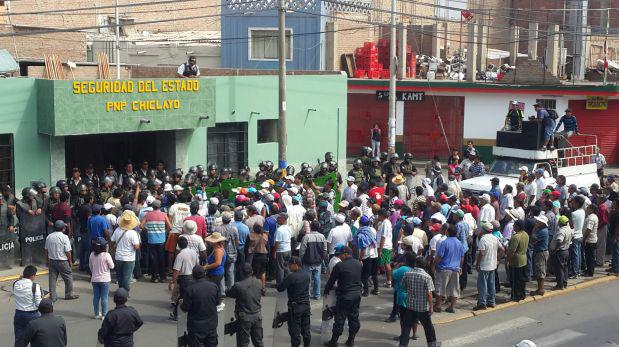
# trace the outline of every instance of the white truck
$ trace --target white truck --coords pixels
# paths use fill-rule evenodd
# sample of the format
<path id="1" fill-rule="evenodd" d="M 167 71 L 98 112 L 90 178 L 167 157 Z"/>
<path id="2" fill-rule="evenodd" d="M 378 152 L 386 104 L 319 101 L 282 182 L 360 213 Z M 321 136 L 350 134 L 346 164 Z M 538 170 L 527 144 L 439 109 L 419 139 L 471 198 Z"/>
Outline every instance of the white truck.
<path id="1" fill-rule="evenodd" d="M 508 184 L 515 188 L 518 181 L 520 167 L 526 166 L 530 173 L 539 168 L 545 169 L 546 183 L 554 186 L 556 182 L 556 177 L 560 175 L 565 176 L 567 185 L 575 184 L 578 188 L 583 187 L 589 187 L 593 184 L 599 182 L 595 160 L 597 144 L 584 146 L 570 147 L 544 151 L 493 146 L 493 154 L 496 158 L 486 175 L 472 178 L 461 181 L 462 190 L 469 190 L 477 193 L 490 191 L 491 187 L 490 180 L 494 177 L 499 177 L 501 189 Z"/>

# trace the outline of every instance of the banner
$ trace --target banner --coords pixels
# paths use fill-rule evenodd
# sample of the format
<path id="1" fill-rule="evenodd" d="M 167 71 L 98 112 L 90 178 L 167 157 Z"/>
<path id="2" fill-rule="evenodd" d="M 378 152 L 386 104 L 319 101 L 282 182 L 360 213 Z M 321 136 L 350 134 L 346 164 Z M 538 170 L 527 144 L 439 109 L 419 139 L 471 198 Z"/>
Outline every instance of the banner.
<path id="1" fill-rule="evenodd" d="M 586 109 L 589 110 L 607 110 L 608 108 L 608 98 L 605 96 L 587 96 L 586 103 Z"/>

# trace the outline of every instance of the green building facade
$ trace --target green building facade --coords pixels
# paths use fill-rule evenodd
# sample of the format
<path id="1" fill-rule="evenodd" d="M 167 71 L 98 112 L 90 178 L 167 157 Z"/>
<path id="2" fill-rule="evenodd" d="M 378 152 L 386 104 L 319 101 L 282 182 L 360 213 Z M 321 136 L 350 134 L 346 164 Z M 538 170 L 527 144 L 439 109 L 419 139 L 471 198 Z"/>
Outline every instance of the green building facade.
<path id="1" fill-rule="evenodd" d="M 213 163 L 236 170 L 247 165 L 254 174 L 261 160 L 277 162 L 278 76 L 246 76 L 242 77 L 209 77 L 197 79 L 153 79 L 69 81 L 21 78 L 0 80 L 0 184 L 12 184 L 17 191 L 36 180 L 52 183 L 69 176 L 72 167 L 82 168 L 92 163 L 98 173 L 111 163 L 119 173 L 127 161 L 138 163 L 147 159 L 153 168 L 156 160 L 163 160 L 168 170 L 181 167 L 186 173 L 188 167 Z M 317 159 L 322 160 L 325 152 L 333 152 L 341 167 L 345 167 L 346 149 L 347 79 L 342 75 L 302 75 L 287 77 L 287 162 L 297 168 L 303 161 L 315 165 Z"/>

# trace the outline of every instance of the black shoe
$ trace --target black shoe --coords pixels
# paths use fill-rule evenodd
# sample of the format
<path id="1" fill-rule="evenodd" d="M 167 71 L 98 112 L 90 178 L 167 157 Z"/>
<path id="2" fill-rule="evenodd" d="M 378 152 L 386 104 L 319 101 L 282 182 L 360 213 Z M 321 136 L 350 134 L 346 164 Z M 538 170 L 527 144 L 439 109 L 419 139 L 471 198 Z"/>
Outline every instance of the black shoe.
<path id="1" fill-rule="evenodd" d="M 484 305 L 476 305 L 473 309 L 473 311 L 486 310 L 487 307 Z"/>
<path id="2" fill-rule="evenodd" d="M 79 298 L 79 295 L 75 294 L 68 296 L 65 297 L 65 300 L 74 300 Z"/>
<path id="3" fill-rule="evenodd" d="M 453 308 L 447 307 L 449 308 L 445 309 L 445 312 L 451 313 L 455 313 L 455 310 Z"/>
<path id="4" fill-rule="evenodd" d="M 174 313 L 170 313 L 169 316 L 169 320 L 173 321 L 177 321 L 177 317 L 178 316 L 174 315 Z"/>
<path id="5" fill-rule="evenodd" d="M 371 293 L 373 295 L 380 295 L 380 291 L 378 289 L 374 289 Z"/>
<path id="6" fill-rule="evenodd" d="M 397 317 L 395 316 L 390 315 L 387 319 L 383 320 L 385 321 L 383 322 L 392 323 L 397 321 Z"/>
<path id="7" fill-rule="evenodd" d="M 495 304 L 487 304 L 487 308 L 495 308 Z"/>
<path id="8" fill-rule="evenodd" d="M 350 347 L 354 347 L 354 337 L 349 337 L 345 343 L 345 346 Z"/>
<path id="9" fill-rule="evenodd" d="M 369 296 L 369 292 L 365 291 L 362 293 L 363 298 L 364 297 L 368 297 Z"/>

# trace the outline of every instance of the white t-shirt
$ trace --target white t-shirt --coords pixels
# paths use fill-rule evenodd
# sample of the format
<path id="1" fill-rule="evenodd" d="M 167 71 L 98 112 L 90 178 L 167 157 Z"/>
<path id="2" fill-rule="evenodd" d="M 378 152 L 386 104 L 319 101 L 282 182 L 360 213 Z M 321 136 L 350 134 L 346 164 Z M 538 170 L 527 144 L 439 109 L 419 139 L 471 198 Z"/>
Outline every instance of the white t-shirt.
<path id="1" fill-rule="evenodd" d="M 598 239 L 597 236 L 597 232 L 599 223 L 599 219 L 597 215 L 593 213 L 591 214 L 590 214 L 586 217 L 584 225 L 583 230 L 591 230 L 587 237 L 584 241 L 586 243 L 597 243 Z"/>
<path id="2" fill-rule="evenodd" d="M 377 239 L 380 247 L 380 242 L 381 238 L 385 238 L 383 246 L 383 249 L 392 250 L 393 248 L 392 236 L 393 237 L 392 231 L 392 227 L 391 222 L 387 219 L 385 219 L 379 226 Z"/>
<path id="3" fill-rule="evenodd" d="M 494 271 L 497 267 L 497 255 L 499 247 L 499 243 L 498 238 L 491 234 L 486 234 L 481 237 L 477 247 L 478 252 L 484 252 L 484 253 L 480 261 L 480 269 L 483 271 Z"/>
<path id="4" fill-rule="evenodd" d="M 132 229 L 125 232 L 122 228 L 116 228 L 113 234 L 112 233 L 111 241 L 117 243 L 116 248 L 115 259 L 121 261 L 135 261 L 135 252 L 134 246 L 140 244 L 140 238 L 136 231 Z M 125 233 L 124 237 L 120 237 Z M 120 242 L 118 241 L 120 238 Z"/>
<path id="5" fill-rule="evenodd" d="M 364 255 L 363 259 L 372 258 L 376 258 L 378 257 L 378 253 L 377 249 L 378 245 L 377 241 L 376 245 L 367 247 Z M 373 228 L 371 227 L 369 228 L 373 238 L 376 239 L 377 235 L 377 231 Z"/>
<path id="6" fill-rule="evenodd" d="M 439 234 L 435 234 L 431 240 L 430 239 L 429 246 L 431 251 L 435 251 L 436 253 L 437 248 L 440 243 L 441 242 L 447 238 L 445 235 Z"/>
<path id="7" fill-rule="evenodd" d="M 340 244 L 347 245 L 353 239 L 351 230 L 349 224 L 342 224 L 344 225 L 339 225 L 331 229 L 329 233 L 327 238 L 328 246 L 328 250 L 329 254 L 334 254 L 335 250 L 335 246 Z"/>
<path id="8" fill-rule="evenodd" d="M 571 213 L 573 226 L 574 227 L 573 231 L 573 239 L 582 239 L 583 235 L 583 229 L 585 218 L 585 212 L 583 209 L 579 209 Z"/>
<path id="9" fill-rule="evenodd" d="M 542 197 L 542 193 L 546 186 L 545 180 L 542 178 L 536 178 L 535 181 L 536 191 L 535 195 L 535 199 L 536 201 L 540 199 Z"/>
<path id="10" fill-rule="evenodd" d="M 52 260 L 68 260 L 66 253 L 67 252 L 71 251 L 71 245 L 68 236 L 63 233 L 64 232 L 56 231 L 47 236 L 45 243 L 45 248 L 48 253 L 48 258 Z"/>
<path id="11" fill-rule="evenodd" d="M 423 249 L 423 245 L 421 240 L 417 237 L 413 235 L 410 235 L 403 238 L 399 248 L 398 250 L 398 254 L 404 254 L 404 245 L 410 245 L 412 249 L 413 254 L 417 255 L 419 251 Z"/>
<path id="12" fill-rule="evenodd" d="M 194 234 L 190 235 L 186 234 L 183 234 L 178 237 L 182 237 L 187 239 L 188 243 L 188 244 L 187 248 L 192 249 L 198 253 L 206 250 L 206 247 L 203 238 L 198 235 Z M 177 250 L 181 250 L 180 249 L 177 244 Z"/>
<path id="13" fill-rule="evenodd" d="M 177 256 L 174 262 L 173 269 L 179 271 L 179 275 L 191 275 L 194 267 L 199 263 L 199 259 L 198 255 L 194 250 L 189 248 L 184 248 L 186 249 L 181 250 Z"/>
<path id="14" fill-rule="evenodd" d="M 117 217 L 113 214 L 110 213 L 110 214 L 105 215 L 105 217 L 107 221 L 110 228 L 110 230 L 114 230 L 118 225 L 117 221 Z"/>
<path id="15" fill-rule="evenodd" d="M 184 220 L 191 215 L 189 206 L 184 203 L 176 203 L 171 206 L 168 212 L 172 226 L 170 233 L 181 233 Z"/>

